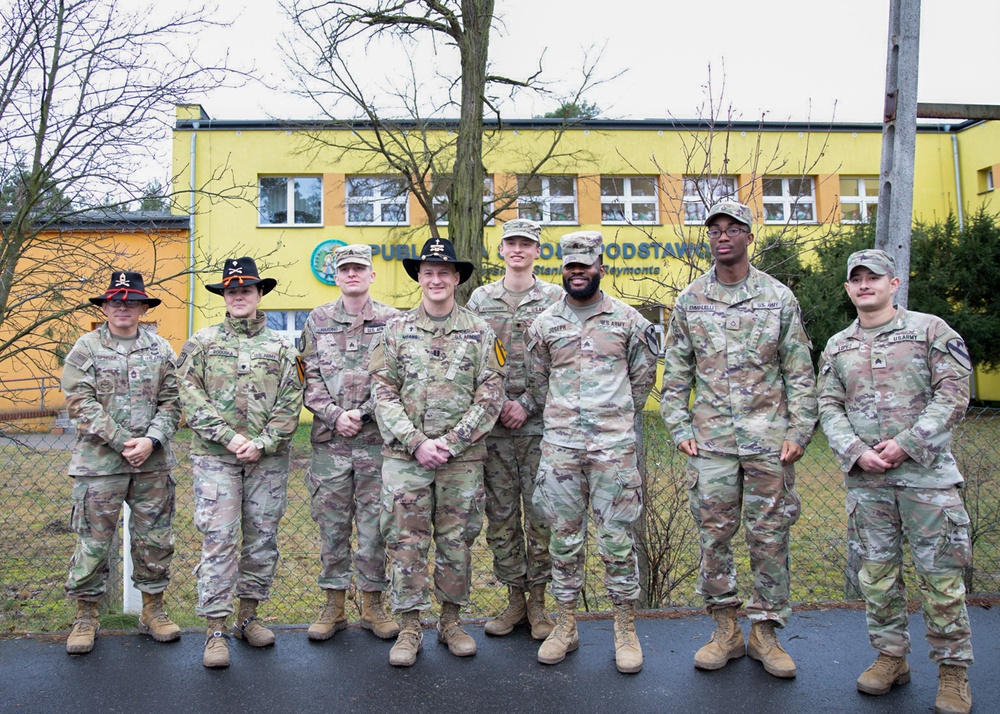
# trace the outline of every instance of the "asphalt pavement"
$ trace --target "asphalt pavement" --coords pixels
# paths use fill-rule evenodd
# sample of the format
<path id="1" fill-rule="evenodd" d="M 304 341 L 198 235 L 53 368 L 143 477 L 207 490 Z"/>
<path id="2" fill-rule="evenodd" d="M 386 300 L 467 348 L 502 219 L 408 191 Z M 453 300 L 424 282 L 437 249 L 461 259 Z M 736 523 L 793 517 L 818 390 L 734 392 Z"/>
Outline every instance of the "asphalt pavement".
<path id="1" fill-rule="evenodd" d="M 745 657 L 716 672 L 698 671 L 691 664 L 694 653 L 709 637 L 714 625 L 708 616 L 665 613 L 636 620 L 646 662 L 642 673 L 624 676 L 615 670 L 611 619 L 580 620 L 580 648 L 559 665 L 545 666 L 536 661 L 537 644 L 523 627 L 505 638 L 486 637 L 480 621 L 467 627 L 479 646 L 476 657 L 453 658 L 428 627 L 416 666 L 396 669 L 387 663 L 391 641 L 379 641 L 369 632 L 352 626 L 325 643 L 309 642 L 303 628 L 277 628 L 277 645 L 259 650 L 234 639 L 230 641 L 231 667 L 212 671 L 201 666 L 202 631 L 185 631 L 179 642 L 162 644 L 135 633 L 101 633 L 91 654 L 71 657 L 65 653 L 65 634 L 0 640 L 0 711 L 21 713 L 72 712 L 166 714 L 296 712 L 420 713 L 539 712 L 704 712 L 790 714 L 840 712 L 895 714 L 932 711 L 937 684 L 936 667 L 929 661 L 921 616 L 909 618 L 914 649 L 910 657 L 912 681 L 879 698 L 856 692 L 855 679 L 875 657 L 868 643 L 862 611 L 843 609 L 798 611 L 780 637 L 799 667 L 797 679 L 779 680 L 765 673 L 760 663 Z M 976 664 L 970 670 L 975 713 L 1000 712 L 1000 607 L 970 606 Z"/>

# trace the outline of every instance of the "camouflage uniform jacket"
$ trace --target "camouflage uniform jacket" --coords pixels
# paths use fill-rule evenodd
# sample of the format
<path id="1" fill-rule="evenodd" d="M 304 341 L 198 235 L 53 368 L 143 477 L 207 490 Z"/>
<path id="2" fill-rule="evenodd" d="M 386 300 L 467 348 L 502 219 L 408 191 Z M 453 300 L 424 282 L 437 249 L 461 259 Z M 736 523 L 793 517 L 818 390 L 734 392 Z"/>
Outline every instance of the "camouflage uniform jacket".
<path id="1" fill-rule="evenodd" d="M 298 368 L 296 350 L 284 337 L 265 327 L 266 321 L 262 312 L 253 319 L 235 319 L 227 316 L 223 323 L 200 330 L 186 342 L 182 349 L 178 365 L 181 401 L 187 421 L 193 432 L 191 452 L 198 455 L 216 455 L 236 464 L 236 457 L 226 447 L 238 432 L 251 439 L 264 454 L 271 455 L 287 449 L 297 426 L 302 404 L 302 379 Z"/>
<path id="2" fill-rule="evenodd" d="M 747 280 L 732 299 L 718 282 L 714 267 L 696 279 L 678 296 L 672 311 L 666 342 L 660 411 L 675 444 L 694 438 L 699 449 L 721 454 L 746 456 L 779 453 L 784 440 L 808 446 L 817 421 L 817 403 L 810 342 L 802 324 L 798 303 L 788 286 L 751 266 Z M 689 406 L 692 385 L 695 391 L 693 406 Z"/>
<path id="3" fill-rule="evenodd" d="M 174 353 L 168 341 L 142 328 L 138 329 L 138 337 L 128 352 L 113 336 L 105 324 L 79 338 L 66 359 L 62 375 L 62 388 L 67 398 L 67 411 L 77 430 L 76 442 L 69 468 L 70 476 L 91 476 L 167 470 L 177 464 L 169 444 L 177 429 L 180 412 Z M 147 436 L 159 440 L 163 448 L 153 452 L 141 466 L 134 468 L 120 455 L 128 439 Z"/>
<path id="4" fill-rule="evenodd" d="M 298 347 L 305 365 L 305 381 L 304 404 L 315 416 L 311 433 L 312 442 L 325 442 L 335 438 L 335 422 L 346 411 L 358 409 L 366 422 L 354 439 L 364 444 L 381 444 L 382 440 L 374 420 L 374 402 L 370 395 L 370 379 L 367 363 L 371 343 L 381 335 L 387 319 L 398 312 L 395 308 L 369 299 L 358 316 L 348 315 L 341 300 L 316 307 L 307 318 Z"/>
<path id="5" fill-rule="evenodd" d="M 520 304 L 515 306 L 503 286 L 503 279 L 476 289 L 472 294 L 466 307 L 488 322 L 505 347 L 507 356 L 507 375 L 505 385 L 506 400 L 517 400 L 529 416 L 525 424 L 515 432 L 519 435 L 540 435 L 542 431 L 542 405 L 536 404 L 532 398 L 529 379 L 530 360 L 527 348 L 527 332 L 534 319 L 564 294 L 561 287 L 536 278 L 535 285 L 524 297 Z M 511 432 L 498 421 L 492 432 L 494 436 L 511 436 Z"/>
<path id="6" fill-rule="evenodd" d="M 820 414 L 825 434 L 846 475 L 847 487 L 909 486 L 919 488 L 943 488 L 963 482 L 950 449 L 951 429 L 962 420 L 969 404 L 971 364 L 962 338 L 940 318 L 897 307 L 895 317 L 872 338 L 862 329 L 858 321 L 830 338 L 822 355 L 820 370 Z M 863 472 L 856 464 L 857 459 L 872 446 L 892 438 L 912 458 L 883 474 Z"/>
<path id="7" fill-rule="evenodd" d="M 456 305 L 449 319 L 441 325 L 432 321 L 421 305 L 387 320 L 381 339 L 373 343 L 369 367 L 372 378 L 372 394 L 376 401 L 376 418 L 385 443 L 382 454 L 399 459 L 412 460 L 414 450 L 428 438 L 443 438 L 457 461 L 485 459 L 484 437 L 491 431 L 499 415 L 503 402 L 504 358 L 503 346 L 487 323 L 467 310 Z"/>
<path id="8" fill-rule="evenodd" d="M 634 420 L 636 411 L 642 409 L 655 381 L 658 341 L 654 326 L 635 309 L 605 293 L 596 312 L 581 323 L 564 296 L 539 316 L 529 330 L 532 387 L 536 403 L 544 405 L 544 441 L 564 447 L 590 451 L 612 449 L 634 441 Z"/>

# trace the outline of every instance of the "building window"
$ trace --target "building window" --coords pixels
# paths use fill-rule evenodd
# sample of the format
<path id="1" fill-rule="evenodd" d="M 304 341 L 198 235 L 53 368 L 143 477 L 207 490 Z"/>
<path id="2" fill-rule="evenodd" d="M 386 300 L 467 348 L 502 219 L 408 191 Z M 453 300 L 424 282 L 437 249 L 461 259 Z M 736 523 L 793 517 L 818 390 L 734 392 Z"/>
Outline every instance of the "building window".
<path id="1" fill-rule="evenodd" d="M 347 178 L 346 187 L 346 225 L 408 225 L 408 189 L 405 179 L 377 176 L 352 176 Z"/>
<path id="2" fill-rule="evenodd" d="M 871 176 L 867 177 L 840 177 L 840 193 L 841 219 L 842 223 L 852 224 L 874 222 L 878 203 L 878 193 L 879 181 L 878 177 Z"/>
<path id="3" fill-rule="evenodd" d="M 310 311 L 263 311 L 266 317 L 266 327 L 280 333 L 294 341 L 299 337 L 303 328 Z"/>
<path id="4" fill-rule="evenodd" d="M 684 220 L 685 224 L 704 224 L 709 208 L 720 201 L 728 199 L 738 200 L 736 178 L 731 176 L 710 176 L 704 177 L 688 176 L 683 178 L 683 200 Z"/>
<path id="5" fill-rule="evenodd" d="M 322 205 L 323 189 L 321 177 L 274 177 L 259 177 L 259 194 L 258 201 L 260 226 L 322 226 Z"/>
<path id="6" fill-rule="evenodd" d="M 519 176 L 517 181 L 518 193 L 518 218 L 533 220 L 543 224 L 577 224 L 576 178 L 572 176 Z"/>
<path id="7" fill-rule="evenodd" d="M 433 207 L 436 218 L 436 225 L 441 226 L 448 225 L 450 208 L 448 194 L 451 184 L 451 177 L 437 177 L 434 189 Z M 485 176 L 483 187 L 483 212 L 484 222 L 489 225 L 493 225 L 493 220 L 486 221 L 486 217 L 492 213 L 494 197 L 493 186 L 493 180 L 491 176 Z"/>
<path id="8" fill-rule="evenodd" d="M 659 223 L 657 193 L 657 177 L 601 177 L 601 202 L 602 224 L 655 224 Z"/>
<path id="9" fill-rule="evenodd" d="M 994 172 L 992 166 L 978 171 L 978 193 L 984 193 L 993 191 L 995 186 L 994 181 Z"/>
<path id="10" fill-rule="evenodd" d="M 764 178 L 762 182 L 763 204 L 766 223 L 811 223 L 816 221 L 814 186 L 812 178 L 800 177 L 798 178 Z"/>

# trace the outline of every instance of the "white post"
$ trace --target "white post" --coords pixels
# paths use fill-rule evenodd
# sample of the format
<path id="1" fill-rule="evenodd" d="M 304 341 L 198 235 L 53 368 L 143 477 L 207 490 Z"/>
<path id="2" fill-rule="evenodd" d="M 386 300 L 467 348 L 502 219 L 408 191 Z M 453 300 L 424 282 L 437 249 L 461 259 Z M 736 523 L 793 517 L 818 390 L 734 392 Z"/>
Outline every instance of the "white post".
<path id="1" fill-rule="evenodd" d="M 123 614 L 140 614 L 142 607 L 141 592 L 132 585 L 132 575 L 133 569 L 131 555 L 130 530 L 131 509 L 126 502 L 123 506 L 122 553 L 122 600 Z"/>

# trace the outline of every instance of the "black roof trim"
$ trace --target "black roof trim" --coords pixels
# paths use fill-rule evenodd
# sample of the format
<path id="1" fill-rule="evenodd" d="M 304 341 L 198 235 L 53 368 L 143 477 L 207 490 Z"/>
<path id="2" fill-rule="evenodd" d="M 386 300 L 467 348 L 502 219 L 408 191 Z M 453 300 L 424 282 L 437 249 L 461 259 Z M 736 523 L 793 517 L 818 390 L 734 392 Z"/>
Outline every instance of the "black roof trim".
<path id="1" fill-rule="evenodd" d="M 176 121 L 175 131 L 269 131 L 368 130 L 376 125 L 369 120 L 251 120 L 209 119 L 184 119 Z M 695 119 L 650 118 L 646 119 L 589 119 L 569 122 L 568 130 L 618 130 L 649 131 L 666 130 L 707 131 L 713 126 L 709 121 Z M 803 122 L 799 121 L 775 122 L 736 121 L 725 124 L 715 124 L 717 130 L 778 132 L 799 131 L 822 132 L 849 132 L 882 133 L 883 123 Z M 504 129 L 556 129 L 564 125 L 561 119 L 537 118 L 533 119 L 484 120 L 484 128 L 489 130 Z M 978 124 L 984 120 L 963 120 L 956 122 L 917 123 L 917 132 L 957 132 Z M 458 127 L 458 119 L 431 119 L 422 122 L 426 127 L 443 129 Z M 410 119 L 383 122 L 387 125 L 412 128 L 418 124 Z"/>
<path id="2" fill-rule="evenodd" d="M 190 217 L 186 214 L 179 214 L 144 212 L 109 213 L 102 211 L 93 211 L 67 216 L 46 226 L 45 230 L 60 231 L 101 230 L 182 230 L 190 227 Z M 0 223 L 10 223 L 10 214 L 0 215 Z"/>

